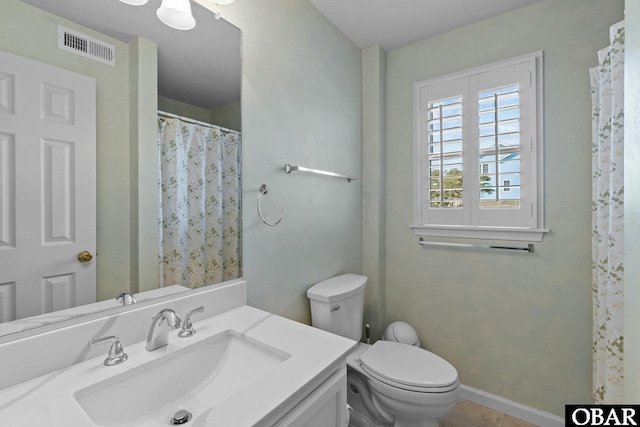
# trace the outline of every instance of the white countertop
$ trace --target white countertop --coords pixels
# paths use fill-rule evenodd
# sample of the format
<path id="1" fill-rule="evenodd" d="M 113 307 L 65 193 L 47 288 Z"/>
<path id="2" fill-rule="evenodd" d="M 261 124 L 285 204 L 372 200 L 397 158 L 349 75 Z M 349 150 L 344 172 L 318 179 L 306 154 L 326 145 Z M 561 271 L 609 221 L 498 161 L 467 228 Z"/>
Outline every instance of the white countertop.
<path id="1" fill-rule="evenodd" d="M 170 333 L 168 346 L 151 352 L 145 351 L 145 341 L 124 348 L 130 359 L 119 365 L 110 367 L 102 365 L 109 346 L 105 347 L 104 355 L 34 379 L 0 391 L 0 417 L 3 426 L 90 426 L 94 425 L 72 395 L 77 391 L 118 374 L 126 372 L 165 355 L 229 330 L 237 331 L 242 337 L 259 341 L 292 355 L 249 386 L 227 397 L 205 413 L 193 413 L 195 423 L 189 425 L 208 426 L 266 426 L 271 424 L 311 392 L 308 388 L 321 378 L 327 377 L 346 361 L 345 355 L 356 347 L 356 342 L 245 305 L 201 321 L 194 317 L 194 326 L 198 332 L 193 337 L 182 339 L 177 337 L 177 330 Z M 167 415 L 175 412 L 175 408 L 167 408 Z M 44 350 L 41 357 L 47 357 Z"/>

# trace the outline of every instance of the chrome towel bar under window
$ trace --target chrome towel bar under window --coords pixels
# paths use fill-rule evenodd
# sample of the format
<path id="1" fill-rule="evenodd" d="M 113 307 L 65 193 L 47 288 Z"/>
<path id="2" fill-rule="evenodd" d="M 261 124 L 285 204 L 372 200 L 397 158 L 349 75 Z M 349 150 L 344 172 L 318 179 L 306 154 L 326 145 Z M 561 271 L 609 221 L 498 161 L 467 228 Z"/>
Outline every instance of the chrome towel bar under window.
<path id="1" fill-rule="evenodd" d="M 481 248 L 498 249 L 509 250 L 526 251 L 530 253 L 534 252 L 534 243 L 528 243 L 527 247 L 512 247 L 508 246 L 488 245 L 471 244 L 461 243 L 444 242 L 426 241 L 421 237 L 418 242 L 420 245 L 427 246 L 429 245 L 434 246 L 449 246 L 460 247 Z"/>
<path id="2" fill-rule="evenodd" d="M 347 175 L 340 174 L 332 172 L 314 169 L 309 168 L 300 166 L 293 166 L 289 164 L 285 164 L 284 169 L 285 173 L 289 174 L 292 172 L 297 171 L 327 176 L 345 179 L 349 182 L 353 180 L 357 180 L 357 178 Z"/>

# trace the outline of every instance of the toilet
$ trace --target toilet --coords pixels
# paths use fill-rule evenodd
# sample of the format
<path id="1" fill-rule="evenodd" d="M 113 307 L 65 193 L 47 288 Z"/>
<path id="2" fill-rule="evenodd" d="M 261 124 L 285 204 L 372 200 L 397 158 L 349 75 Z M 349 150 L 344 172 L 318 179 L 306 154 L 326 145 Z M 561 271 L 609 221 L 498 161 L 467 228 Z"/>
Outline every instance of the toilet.
<path id="1" fill-rule="evenodd" d="M 361 343 L 347 357 L 347 398 L 350 416 L 350 426 L 381 427 L 439 427 L 438 420 L 445 416 L 455 405 L 459 394 L 459 384 L 457 370 L 444 359 L 419 347 L 393 341 L 380 340 L 372 345 Z M 344 274 L 320 282 L 308 289 L 307 295 L 310 300 L 312 319 L 312 326 L 358 341 L 362 338 L 364 299 L 367 277 L 354 274 Z"/>

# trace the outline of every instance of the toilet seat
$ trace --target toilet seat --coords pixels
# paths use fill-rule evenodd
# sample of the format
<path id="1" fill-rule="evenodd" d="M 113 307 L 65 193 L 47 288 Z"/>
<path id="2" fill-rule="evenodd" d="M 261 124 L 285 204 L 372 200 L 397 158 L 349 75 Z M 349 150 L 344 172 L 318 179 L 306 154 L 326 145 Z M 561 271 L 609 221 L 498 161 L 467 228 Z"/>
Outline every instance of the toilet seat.
<path id="1" fill-rule="evenodd" d="M 360 356 L 360 364 L 363 370 L 374 379 L 394 387 L 406 390 L 427 393 L 444 393 L 455 389 L 459 386 L 457 370 L 445 360 L 434 354 L 423 349 L 395 342 L 385 341 L 378 341 Z"/>

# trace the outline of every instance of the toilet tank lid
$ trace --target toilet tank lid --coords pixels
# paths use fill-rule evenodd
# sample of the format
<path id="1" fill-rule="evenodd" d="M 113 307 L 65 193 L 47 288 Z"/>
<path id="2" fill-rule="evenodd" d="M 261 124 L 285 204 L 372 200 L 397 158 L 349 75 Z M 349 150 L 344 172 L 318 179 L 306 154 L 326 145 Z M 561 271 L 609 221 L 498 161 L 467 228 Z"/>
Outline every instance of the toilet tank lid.
<path id="1" fill-rule="evenodd" d="M 307 294 L 308 298 L 319 301 L 330 302 L 345 299 L 362 291 L 366 285 L 368 277 L 355 274 L 345 274 L 329 278 L 314 285 L 308 289 Z"/>

